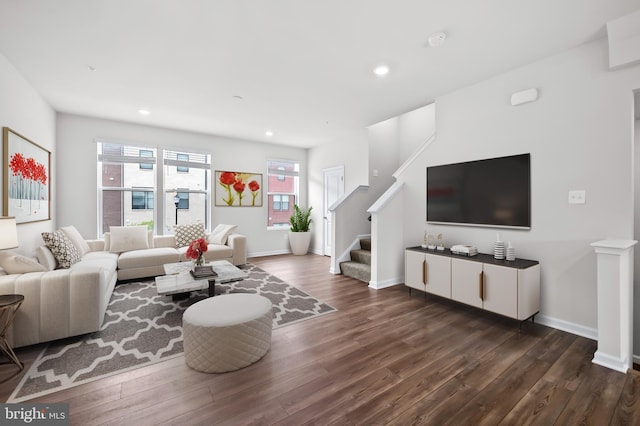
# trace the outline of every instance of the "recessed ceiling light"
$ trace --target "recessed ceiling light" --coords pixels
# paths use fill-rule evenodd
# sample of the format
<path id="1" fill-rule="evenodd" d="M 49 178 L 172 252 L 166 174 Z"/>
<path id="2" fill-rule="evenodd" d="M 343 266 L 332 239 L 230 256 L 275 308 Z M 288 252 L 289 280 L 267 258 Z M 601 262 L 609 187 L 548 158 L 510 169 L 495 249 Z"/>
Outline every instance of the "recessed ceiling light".
<path id="1" fill-rule="evenodd" d="M 236 100 L 243 100 L 243 97 L 240 95 L 233 95 L 232 98 Z"/>
<path id="2" fill-rule="evenodd" d="M 270 130 L 267 130 L 265 133 L 266 136 L 269 137 L 273 136 L 274 134 L 274 132 Z"/>
<path id="3" fill-rule="evenodd" d="M 150 113 L 150 111 L 144 109 L 140 109 L 139 111 L 138 109 L 139 114 L 144 115 L 149 115 Z"/>
<path id="4" fill-rule="evenodd" d="M 389 67 L 386 65 L 380 65 L 376 67 L 373 72 L 377 75 L 379 76 L 383 76 L 389 73 Z"/>
<path id="5" fill-rule="evenodd" d="M 438 32 L 440 33 L 435 33 L 429 36 L 428 40 L 429 46 L 434 47 L 439 47 L 443 45 L 445 41 L 447 35 L 443 32 Z"/>

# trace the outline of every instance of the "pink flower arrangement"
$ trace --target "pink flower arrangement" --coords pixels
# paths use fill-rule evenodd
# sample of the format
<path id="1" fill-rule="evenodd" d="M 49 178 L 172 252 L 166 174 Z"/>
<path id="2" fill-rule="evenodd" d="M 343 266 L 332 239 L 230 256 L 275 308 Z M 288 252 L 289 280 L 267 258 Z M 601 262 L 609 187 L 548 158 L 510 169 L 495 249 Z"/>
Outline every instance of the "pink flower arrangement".
<path id="1" fill-rule="evenodd" d="M 204 253 L 208 250 L 208 246 L 207 241 L 203 238 L 198 238 L 190 243 L 187 249 L 186 254 L 187 257 L 194 260 L 197 265 L 202 265 L 204 262 Z"/>

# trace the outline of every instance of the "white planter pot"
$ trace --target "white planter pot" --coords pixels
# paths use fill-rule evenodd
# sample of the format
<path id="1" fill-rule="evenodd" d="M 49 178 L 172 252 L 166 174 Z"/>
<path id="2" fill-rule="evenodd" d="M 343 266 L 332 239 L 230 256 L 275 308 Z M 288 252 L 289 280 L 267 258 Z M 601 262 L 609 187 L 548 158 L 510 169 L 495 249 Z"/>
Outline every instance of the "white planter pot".
<path id="1" fill-rule="evenodd" d="M 305 232 L 293 232 L 289 231 L 289 241 L 291 248 L 292 253 L 295 255 L 304 255 L 308 253 L 310 243 L 311 235 L 311 231 Z"/>

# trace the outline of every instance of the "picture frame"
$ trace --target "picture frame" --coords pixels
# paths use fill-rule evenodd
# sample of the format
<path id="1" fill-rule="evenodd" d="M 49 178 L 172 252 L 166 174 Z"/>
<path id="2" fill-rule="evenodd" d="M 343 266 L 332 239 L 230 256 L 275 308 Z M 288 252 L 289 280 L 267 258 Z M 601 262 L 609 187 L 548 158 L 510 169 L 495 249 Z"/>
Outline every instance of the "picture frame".
<path id="1" fill-rule="evenodd" d="M 7 127 L 3 127 L 3 215 L 16 217 L 16 224 L 23 223 L 50 220 L 51 216 L 50 208 L 51 194 L 51 153 L 36 143 Z"/>
<path id="2" fill-rule="evenodd" d="M 215 170 L 215 206 L 224 207 L 262 207 L 263 203 L 263 197 L 262 192 L 263 190 L 262 173 L 242 172 Z"/>

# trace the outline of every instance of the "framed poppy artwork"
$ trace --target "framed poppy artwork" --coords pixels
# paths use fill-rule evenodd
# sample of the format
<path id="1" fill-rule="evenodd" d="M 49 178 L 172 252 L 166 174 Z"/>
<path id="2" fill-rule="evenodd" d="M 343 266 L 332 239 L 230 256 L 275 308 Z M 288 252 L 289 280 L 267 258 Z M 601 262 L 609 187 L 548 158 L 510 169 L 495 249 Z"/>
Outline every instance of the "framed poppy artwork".
<path id="1" fill-rule="evenodd" d="M 51 185 L 50 152 L 7 127 L 3 127 L 3 216 L 14 216 L 17 223 L 21 223 L 50 220 L 50 203 Z"/>
<path id="2" fill-rule="evenodd" d="M 261 207 L 263 202 L 262 199 L 262 174 L 256 173 L 225 171 L 215 171 L 215 205 L 226 207 Z"/>

